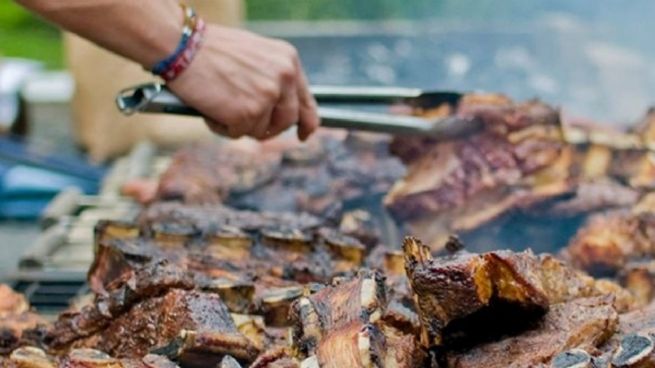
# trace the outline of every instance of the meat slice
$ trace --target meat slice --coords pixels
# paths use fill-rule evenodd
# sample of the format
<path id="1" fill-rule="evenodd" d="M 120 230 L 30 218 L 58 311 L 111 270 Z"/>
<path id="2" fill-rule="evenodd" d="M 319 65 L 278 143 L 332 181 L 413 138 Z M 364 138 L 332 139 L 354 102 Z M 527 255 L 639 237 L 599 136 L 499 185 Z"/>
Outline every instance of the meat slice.
<path id="1" fill-rule="evenodd" d="M 430 139 L 416 138 L 399 138 L 392 145 L 392 149 L 397 152 L 408 166 L 408 172 L 404 179 L 398 181 L 386 196 L 385 203 L 396 219 L 407 222 L 411 233 L 424 239 L 435 248 L 439 247 L 450 233 L 471 230 L 513 209 L 524 207 L 570 191 L 572 186 L 567 182 L 573 151 L 564 143 L 558 111 L 535 100 L 519 104 L 501 96 L 470 96 L 465 97 L 454 114 L 458 117 L 480 121 L 483 128 L 480 132 L 463 138 L 439 142 Z"/>
<path id="2" fill-rule="evenodd" d="M 291 318 L 294 322 L 293 333 L 293 347 L 302 357 L 306 357 L 302 365 L 308 367 L 384 367 L 388 366 L 409 367 L 420 365 L 423 359 L 423 352 L 416 342 L 415 336 L 410 332 L 398 330 L 381 319 L 386 307 L 386 292 L 383 280 L 378 273 L 363 270 L 356 278 L 341 281 L 310 296 L 301 298 L 292 305 Z"/>
<path id="3" fill-rule="evenodd" d="M 607 296 L 587 298 L 580 298 L 564 303 L 554 304 L 534 329 L 525 332 L 517 336 L 509 337 L 475 347 L 471 349 L 449 354 L 447 358 L 447 366 L 452 368 L 483 367 L 495 368 L 548 366 L 556 355 L 574 348 L 592 351 L 603 344 L 616 332 L 618 325 L 618 315 L 612 305 L 612 298 Z"/>
<path id="4" fill-rule="evenodd" d="M 415 299 L 422 326 L 421 341 L 425 346 L 470 346 L 480 341 L 488 341 L 509 333 L 518 333 L 534 325 L 548 310 L 550 305 L 569 301 L 577 298 L 608 294 L 614 295 L 624 290 L 614 284 L 610 287 L 603 283 L 599 284 L 591 277 L 567 267 L 550 256 L 536 256 L 530 251 L 516 253 L 509 251 L 500 251 L 478 254 L 459 252 L 449 256 L 432 258 L 428 247 L 413 238 L 406 238 L 404 245 L 407 272 Z M 632 300 L 628 300 L 623 308 L 631 307 Z M 487 328 L 481 329 L 482 324 Z"/>
<path id="5" fill-rule="evenodd" d="M 293 322 L 293 341 L 301 353 L 307 355 L 313 353 L 317 349 L 319 341 L 326 335 L 352 322 L 367 323 L 379 319 L 386 304 L 386 290 L 381 277 L 378 273 L 364 271 L 361 276 L 351 280 L 345 281 L 335 287 L 326 288 L 311 296 L 301 298 L 292 305 L 290 317 Z"/>

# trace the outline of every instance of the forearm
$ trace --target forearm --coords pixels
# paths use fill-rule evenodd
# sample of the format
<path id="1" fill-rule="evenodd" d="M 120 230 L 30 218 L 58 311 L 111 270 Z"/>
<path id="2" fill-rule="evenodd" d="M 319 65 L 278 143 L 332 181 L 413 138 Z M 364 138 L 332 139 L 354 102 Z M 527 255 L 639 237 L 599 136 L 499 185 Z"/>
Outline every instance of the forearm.
<path id="1" fill-rule="evenodd" d="M 17 0 L 17 2 L 37 13 L 48 20 L 68 30 L 92 41 L 105 48 L 130 59 L 148 68 L 152 67 L 156 62 L 173 52 L 179 40 L 181 34 L 183 17 L 182 11 L 176 0 Z"/>

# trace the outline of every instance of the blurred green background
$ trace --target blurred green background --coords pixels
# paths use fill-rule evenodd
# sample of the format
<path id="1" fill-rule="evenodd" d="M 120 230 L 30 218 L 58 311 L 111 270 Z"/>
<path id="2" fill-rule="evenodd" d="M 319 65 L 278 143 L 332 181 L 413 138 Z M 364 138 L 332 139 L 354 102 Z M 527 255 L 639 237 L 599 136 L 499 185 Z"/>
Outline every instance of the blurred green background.
<path id="1" fill-rule="evenodd" d="M 290 19 L 294 20 L 339 19 L 364 19 L 369 20 L 392 19 L 450 18 L 458 17 L 466 21 L 470 21 L 508 18 L 519 13 L 523 15 L 541 11 L 567 0 L 552 0 L 548 2 L 520 0 L 348 0 L 246 0 L 248 20 L 275 20 Z M 1 0 L 0 5 L 0 55 L 26 57 L 44 61 L 49 68 L 58 68 L 62 66 L 62 52 L 59 34 L 55 28 L 36 18 L 13 2 Z"/>

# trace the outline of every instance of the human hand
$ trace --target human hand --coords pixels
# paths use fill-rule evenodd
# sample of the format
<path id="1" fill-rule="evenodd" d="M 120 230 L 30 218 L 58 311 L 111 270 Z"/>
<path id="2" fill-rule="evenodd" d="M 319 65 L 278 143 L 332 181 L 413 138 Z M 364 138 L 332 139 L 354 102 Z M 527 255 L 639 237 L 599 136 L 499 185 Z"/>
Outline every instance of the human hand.
<path id="1" fill-rule="evenodd" d="M 213 25 L 208 25 L 204 38 L 203 44 L 188 69 L 173 81 L 168 83 L 169 88 L 187 104 L 193 107 L 203 114 L 211 130 L 219 134 L 235 138 L 243 136 L 249 136 L 259 139 L 266 139 L 277 135 L 297 123 L 299 139 L 304 140 L 316 130 L 320 122 L 317 113 L 316 102 L 309 89 L 308 83 L 295 48 L 286 42 L 262 37 L 246 31 Z"/>

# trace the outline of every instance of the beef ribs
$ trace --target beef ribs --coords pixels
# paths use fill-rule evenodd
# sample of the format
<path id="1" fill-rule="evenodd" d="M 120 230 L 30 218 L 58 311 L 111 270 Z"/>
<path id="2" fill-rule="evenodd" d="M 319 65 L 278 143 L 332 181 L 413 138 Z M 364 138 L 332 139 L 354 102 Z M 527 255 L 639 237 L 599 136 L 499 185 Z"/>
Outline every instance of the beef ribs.
<path id="1" fill-rule="evenodd" d="M 285 317 L 280 317 L 292 300 L 298 297 L 303 284 L 318 282 L 326 283 L 334 276 L 348 274 L 363 264 L 368 249 L 361 242 L 330 227 L 322 226 L 320 220 L 308 215 L 258 213 L 230 209 L 223 207 L 195 206 L 167 203 L 152 206 L 143 213 L 138 224 L 138 236 L 122 238 L 108 235 L 109 230 L 118 227 L 109 222 L 99 224 L 96 234 L 96 254 L 89 272 L 89 284 L 94 291 L 101 294 L 107 293 L 114 281 L 128 279 L 140 268 L 147 264 L 163 260 L 181 269 L 203 277 L 195 279 L 205 289 L 218 292 L 233 313 L 262 313 L 268 322 L 278 326 Z M 295 288 L 289 297 L 279 295 L 292 290 L 288 288 Z"/>
<path id="2" fill-rule="evenodd" d="M 608 294 L 614 296 L 624 290 L 617 286 L 609 287 L 580 272 L 567 267 L 550 256 L 537 256 L 529 251 L 519 253 L 500 251 L 478 254 L 459 252 L 449 256 L 432 258 L 428 247 L 413 238 L 407 238 L 404 244 L 407 273 L 413 291 L 422 326 L 421 341 L 425 346 L 469 346 L 480 341 L 489 341 L 505 334 L 514 334 L 531 327 L 548 311 L 551 305 L 566 302 L 577 298 Z M 628 300 L 622 304 L 622 308 L 629 308 L 634 305 L 628 294 Z"/>
<path id="3" fill-rule="evenodd" d="M 110 301 L 99 300 L 93 305 L 80 311 L 62 315 L 49 332 L 46 341 L 53 352 L 62 353 L 74 348 L 91 348 L 105 352 L 116 358 L 134 358 L 141 357 L 151 352 L 166 356 L 187 366 L 197 366 L 203 362 L 219 361 L 224 355 L 228 354 L 243 361 L 253 361 L 258 353 L 256 347 L 243 335 L 237 329 L 225 306 L 217 294 L 171 287 L 156 294 L 148 295 L 142 290 L 135 290 L 137 297 L 122 300 L 127 302 L 119 307 L 114 305 L 126 292 L 113 294 Z"/>
<path id="4" fill-rule="evenodd" d="M 564 303 L 554 304 L 534 329 L 525 332 L 517 336 L 508 337 L 459 352 L 448 354 L 447 361 L 450 368 L 484 367 L 495 368 L 548 366 L 556 355 L 574 348 L 593 350 L 607 341 L 617 329 L 618 323 L 618 315 L 612 305 L 611 297 L 598 297 L 577 299 Z"/>
<path id="5" fill-rule="evenodd" d="M 362 270 L 357 277 L 349 280 L 340 280 L 335 284 L 307 297 L 302 298 L 293 303 L 290 317 L 294 323 L 293 332 L 293 347 L 301 357 L 305 358 L 302 364 L 308 367 L 342 367 L 346 366 L 379 367 L 389 366 L 404 367 L 414 367 L 422 361 L 423 353 L 411 331 L 402 331 L 384 322 L 381 318 L 385 311 L 387 302 L 384 281 L 378 273 Z"/>
<path id="6" fill-rule="evenodd" d="M 463 138 L 440 142 L 423 138 L 398 138 L 391 148 L 400 155 L 408 166 L 408 173 L 402 181 L 397 182 L 385 198 L 385 204 L 397 219 L 408 222 L 411 233 L 424 239 L 436 247 L 453 231 L 471 230 L 510 210 L 567 192 L 571 188 L 567 181 L 571 151 L 563 141 L 559 115 L 555 109 L 536 101 L 517 104 L 501 96 L 480 96 L 473 95 L 465 97 L 455 113 L 459 117 L 479 120 L 483 128 L 480 132 Z M 402 148 L 408 146 L 415 147 L 410 150 Z"/>
<path id="7" fill-rule="evenodd" d="M 301 368 L 300 362 L 295 358 L 288 348 L 275 348 L 264 353 L 260 355 L 256 361 L 251 364 L 250 368 Z"/>

